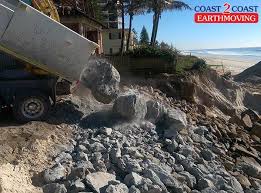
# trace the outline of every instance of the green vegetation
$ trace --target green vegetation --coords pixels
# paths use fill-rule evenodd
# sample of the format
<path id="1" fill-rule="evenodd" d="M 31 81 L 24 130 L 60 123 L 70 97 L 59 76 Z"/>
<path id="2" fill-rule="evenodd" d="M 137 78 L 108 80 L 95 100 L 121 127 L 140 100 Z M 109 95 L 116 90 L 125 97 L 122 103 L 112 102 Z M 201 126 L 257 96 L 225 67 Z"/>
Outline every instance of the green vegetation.
<path id="1" fill-rule="evenodd" d="M 207 66 L 206 62 L 202 59 L 199 58 L 195 56 L 183 55 L 178 55 L 176 63 L 176 73 L 179 74 L 183 74 L 185 71 L 196 70 L 202 71 L 206 69 L 207 67 Z"/>
<path id="2" fill-rule="evenodd" d="M 145 27 L 144 25 L 140 34 L 140 40 L 139 44 L 143 46 L 149 45 L 149 36 L 146 28 Z"/>

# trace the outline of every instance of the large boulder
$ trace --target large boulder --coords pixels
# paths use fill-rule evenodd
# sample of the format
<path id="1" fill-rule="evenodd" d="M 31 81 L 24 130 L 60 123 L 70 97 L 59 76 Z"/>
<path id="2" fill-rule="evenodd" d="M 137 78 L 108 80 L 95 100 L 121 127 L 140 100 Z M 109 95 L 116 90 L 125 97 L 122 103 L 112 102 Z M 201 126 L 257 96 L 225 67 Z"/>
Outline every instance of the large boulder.
<path id="1" fill-rule="evenodd" d="M 116 180 L 116 176 L 112 174 L 103 172 L 98 172 L 94 173 L 91 173 L 86 176 L 86 183 L 95 191 L 99 193 L 100 193 L 101 189 L 104 188 L 108 185 L 110 181 L 114 181 Z"/>
<path id="2" fill-rule="evenodd" d="M 186 114 L 182 111 L 179 109 L 168 109 L 168 110 L 164 117 L 164 123 L 166 127 L 166 129 L 164 135 L 165 137 L 169 138 L 176 137 L 178 132 L 187 127 L 187 123 Z"/>
<path id="3" fill-rule="evenodd" d="M 115 101 L 113 108 L 114 113 L 118 114 L 119 115 L 124 118 L 131 120 L 132 119 L 144 119 L 145 116 L 147 111 L 146 102 L 143 97 L 139 94 L 133 93 L 127 93 L 117 98 Z"/>
<path id="4" fill-rule="evenodd" d="M 88 88 L 91 89 L 93 96 L 100 102 L 105 103 L 109 103 L 113 100 L 118 97 L 119 91 L 120 75 L 118 71 L 109 63 L 103 60 L 98 60 L 96 59 L 89 62 L 88 68 L 85 69 L 82 74 L 81 79 L 81 83 Z"/>
<path id="5" fill-rule="evenodd" d="M 160 103 L 159 102 L 150 100 L 151 101 L 148 101 L 146 105 L 147 105 L 147 113 L 145 118 L 151 122 L 154 123 L 158 122 L 162 117 L 163 116 L 165 111 L 165 107 Z"/>

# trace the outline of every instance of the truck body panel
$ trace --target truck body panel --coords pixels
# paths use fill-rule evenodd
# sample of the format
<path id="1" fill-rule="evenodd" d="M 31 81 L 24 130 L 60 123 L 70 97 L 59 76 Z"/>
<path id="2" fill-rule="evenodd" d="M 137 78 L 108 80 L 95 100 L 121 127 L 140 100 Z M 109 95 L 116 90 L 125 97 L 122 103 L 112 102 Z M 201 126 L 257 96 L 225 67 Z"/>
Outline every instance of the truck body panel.
<path id="1" fill-rule="evenodd" d="M 4 0 L 0 0 L 0 19 L 1 17 L 0 28 L 0 50 L 5 52 L 26 62 L 36 66 L 49 72 L 62 77 L 70 81 L 74 81 L 79 80 L 82 70 L 87 67 L 90 56 L 98 45 L 73 31 L 26 4 L 20 1 L 16 7 L 13 3 L 10 4 L 9 8 L 1 3 Z M 15 6 L 15 10 L 12 10 L 12 6 Z"/>

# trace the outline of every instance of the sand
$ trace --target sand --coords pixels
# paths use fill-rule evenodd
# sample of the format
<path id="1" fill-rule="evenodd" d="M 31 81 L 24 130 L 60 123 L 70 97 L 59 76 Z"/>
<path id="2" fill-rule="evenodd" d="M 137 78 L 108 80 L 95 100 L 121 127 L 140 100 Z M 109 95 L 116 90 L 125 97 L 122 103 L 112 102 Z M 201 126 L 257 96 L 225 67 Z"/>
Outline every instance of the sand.
<path id="1" fill-rule="evenodd" d="M 201 54 L 203 55 L 197 55 L 197 56 L 206 60 L 207 64 L 211 65 L 212 67 L 213 68 L 222 73 L 227 72 L 231 72 L 233 76 L 234 75 L 241 73 L 241 72 L 250 67 L 261 61 L 261 57 L 260 59 L 252 57 L 230 56 L 232 55 L 205 55 Z"/>

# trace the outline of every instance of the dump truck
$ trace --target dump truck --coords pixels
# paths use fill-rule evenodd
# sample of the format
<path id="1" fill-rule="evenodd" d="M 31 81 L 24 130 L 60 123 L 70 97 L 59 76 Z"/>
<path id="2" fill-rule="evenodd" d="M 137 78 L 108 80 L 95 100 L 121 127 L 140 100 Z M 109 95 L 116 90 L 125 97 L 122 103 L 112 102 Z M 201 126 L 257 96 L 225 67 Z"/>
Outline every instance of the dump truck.
<path id="1" fill-rule="evenodd" d="M 18 0 L 0 0 L 0 109 L 6 106 L 10 106 L 13 110 L 14 115 L 17 120 L 22 121 L 40 120 L 45 117 L 52 105 L 54 105 L 56 100 L 56 87 L 57 79 L 61 78 L 70 82 L 74 82 L 79 80 L 84 68 L 88 67 L 88 62 L 90 57 L 98 46 L 97 44 L 76 33 L 42 12 L 23 2 Z"/>

